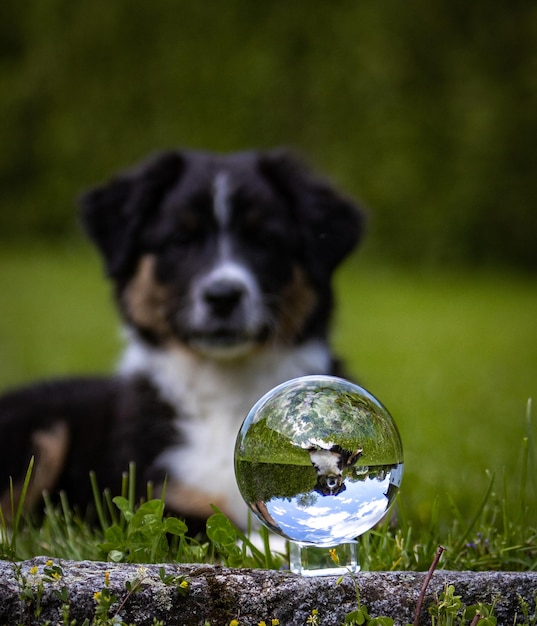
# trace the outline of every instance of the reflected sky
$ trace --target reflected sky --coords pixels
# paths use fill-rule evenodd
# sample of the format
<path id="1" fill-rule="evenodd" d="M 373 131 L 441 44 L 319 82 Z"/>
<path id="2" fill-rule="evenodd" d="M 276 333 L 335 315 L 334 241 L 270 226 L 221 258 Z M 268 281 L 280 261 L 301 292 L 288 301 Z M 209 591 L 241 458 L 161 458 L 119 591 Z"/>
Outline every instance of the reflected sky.
<path id="1" fill-rule="evenodd" d="M 325 496 L 311 491 L 306 497 L 302 494 L 290 500 L 275 498 L 266 503 L 269 513 L 285 535 L 294 541 L 328 546 L 351 540 L 362 534 L 374 526 L 384 515 L 389 507 L 390 503 L 386 494 L 390 483 L 390 472 L 382 481 L 375 477 L 356 481 L 345 480 L 346 490 L 337 496 Z"/>

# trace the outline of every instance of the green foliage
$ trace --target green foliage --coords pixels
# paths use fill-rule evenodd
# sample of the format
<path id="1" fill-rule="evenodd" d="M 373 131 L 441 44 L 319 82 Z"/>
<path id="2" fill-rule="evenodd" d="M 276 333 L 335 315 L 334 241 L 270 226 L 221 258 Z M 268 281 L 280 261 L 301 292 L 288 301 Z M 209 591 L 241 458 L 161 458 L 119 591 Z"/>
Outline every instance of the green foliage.
<path id="1" fill-rule="evenodd" d="M 365 606 L 361 603 L 360 596 L 357 585 L 356 584 L 357 604 L 357 608 L 349 613 L 345 616 L 344 624 L 347 624 L 351 626 L 393 626 L 394 620 L 388 617 L 377 617 L 371 618 Z"/>
<path id="2" fill-rule="evenodd" d="M 161 563 L 169 561 L 196 562 L 209 558 L 209 546 L 201 544 L 194 539 L 186 538 L 187 526 L 182 520 L 164 514 L 164 498 L 156 499 L 151 497 L 151 491 L 148 487 L 148 500 L 140 503 L 135 502 L 134 487 L 136 483 L 135 468 L 132 463 L 128 475 L 124 481 L 122 495 L 112 498 L 108 492 L 104 493 L 105 509 L 100 504 L 101 496 L 94 477 L 91 477 L 95 501 L 102 532 L 102 540 L 96 544 L 97 559 L 106 561 L 136 563 Z"/>
<path id="3" fill-rule="evenodd" d="M 16 2 L 7 0 L 1 3 L 0 38 L 1 132 L 5 148 L 0 155 L 0 189 L 5 209 L 0 214 L 0 232 L 4 240 L 32 236 L 57 237 L 75 232 L 74 201 L 80 190 L 156 148 L 180 145 L 225 150 L 285 144 L 296 146 L 373 209 L 369 243 L 374 251 L 394 259 L 437 263 L 493 261 L 526 268 L 537 266 L 535 149 L 536 122 L 533 60 L 537 45 L 533 27 L 537 9 L 533 3 L 452 2 L 448 0 L 404 6 L 395 0 L 379 3 L 311 3 L 301 0 L 289 5 L 238 0 L 220 10 L 213 4 L 159 0 L 159 4 L 98 1 L 81 5 L 62 0 Z"/>
<path id="4" fill-rule="evenodd" d="M 29 465 L 23 483 L 20 495 L 18 502 L 15 503 L 13 481 L 10 479 L 9 491 L 10 499 L 9 511 L 5 513 L 0 505 L 0 558 L 12 560 L 16 558 L 18 533 L 21 525 L 24 504 L 28 489 L 34 464 L 34 457 L 31 457 Z M 10 521 L 10 525 L 6 521 L 6 514 Z"/>
<path id="5" fill-rule="evenodd" d="M 0 525 L 0 558 L 12 560 L 25 559 L 40 554 L 69 559 L 88 559 L 135 563 L 194 562 L 222 562 L 229 566 L 279 569 L 285 560 L 284 555 L 272 554 L 269 543 L 269 532 L 264 529 L 260 532 L 264 542 L 263 549 L 256 547 L 249 538 L 249 533 L 243 533 L 218 511 L 207 522 L 208 542 L 201 543 L 188 537 L 188 529 L 180 519 L 164 516 L 163 500 L 153 499 L 137 504 L 123 495 L 113 498 L 105 492 L 104 497 L 111 514 L 102 513 L 101 530 L 91 528 L 71 510 L 65 497 L 57 508 L 47 499 L 45 519 L 37 525 L 23 515 L 12 533 L 4 520 Z M 494 491 L 494 477 L 471 518 L 465 518 L 453 505 L 451 522 L 448 527 L 439 521 L 439 509 L 435 506 L 429 527 L 414 527 L 399 496 L 396 507 L 397 517 L 389 516 L 382 523 L 360 538 L 359 557 L 362 571 L 401 570 L 426 570 L 434 558 L 438 545 L 444 545 L 443 565 L 444 569 L 467 570 L 532 571 L 537 563 L 537 527 L 530 507 L 520 508 L 518 497 L 514 500 L 506 493 L 498 496 Z M 53 578 L 54 570 L 46 573 Z"/>
<path id="6" fill-rule="evenodd" d="M 269 542 L 269 532 L 265 529 L 260 529 L 260 535 L 264 541 L 264 551 L 260 550 L 250 541 L 249 537 L 232 524 L 227 517 L 215 509 L 216 513 L 207 520 L 207 535 L 215 547 L 217 555 L 230 567 L 253 567 L 271 569 L 280 569 L 283 564 L 282 555 L 272 553 Z"/>
<path id="7" fill-rule="evenodd" d="M 528 601 L 519 595 L 518 599 L 522 621 L 519 621 L 517 615 L 517 623 L 521 626 L 535 626 L 537 623 L 537 589 L 534 594 L 533 600 L 533 604 L 535 608 L 534 612 L 530 615 L 530 607 Z"/>
<path id="8" fill-rule="evenodd" d="M 29 516 L 22 515 L 17 524 L 10 528 L 0 506 L 0 559 L 15 561 L 31 558 L 38 554 L 74 560 L 94 560 L 131 563 L 200 562 L 224 563 L 232 567 L 249 567 L 278 569 L 283 565 L 284 556 L 271 553 L 268 530 L 262 530 L 263 549 L 256 547 L 246 534 L 233 525 L 231 521 L 217 510 L 207 521 L 207 541 L 189 537 L 186 524 L 180 519 L 165 515 L 163 499 L 149 499 L 144 502 L 135 502 L 131 487 L 135 482 L 135 468 L 131 465 L 129 475 L 124 482 L 122 495 L 113 497 L 107 492 L 100 494 L 95 479 L 91 477 L 101 529 L 89 525 L 70 508 L 64 494 L 58 507 L 53 505 L 49 497 L 45 495 L 45 517 L 37 523 Z M 45 576 L 55 578 L 58 571 L 51 569 L 45 572 Z M 24 504 L 23 499 L 18 507 L 22 511 Z M 27 474 L 27 482 L 31 473 L 31 465 Z M 105 503 L 105 508 L 100 505 L 101 498 Z M 167 578 L 165 582 L 170 583 L 171 579 Z"/>
<path id="9" fill-rule="evenodd" d="M 494 602 L 492 605 L 480 603 L 476 605 L 467 607 L 461 602 L 461 596 L 455 595 L 455 589 L 453 585 L 446 585 L 442 593 L 429 608 L 429 612 L 432 626 L 462 626 L 476 623 L 476 615 L 480 626 L 496 626 L 497 620 L 494 616 Z"/>
<path id="10" fill-rule="evenodd" d="M 30 568 L 28 575 L 24 574 L 21 566 L 14 564 L 13 568 L 15 577 L 20 587 L 19 597 L 23 604 L 23 611 L 19 617 L 18 626 L 31 622 L 33 617 L 37 623 L 42 613 L 42 601 L 46 585 L 52 586 L 54 594 L 61 602 L 61 626 L 76 626 L 77 622 L 71 618 L 71 600 L 67 586 L 63 585 L 64 572 L 61 564 L 55 564 L 50 559 L 44 566 L 41 572 L 37 566 Z M 105 574 L 102 588 L 94 593 L 95 608 L 92 617 L 84 620 L 81 626 L 133 626 L 121 620 L 120 613 L 132 596 L 140 591 L 145 580 L 143 572 L 141 576 L 125 581 L 125 594 L 120 598 L 112 592 L 110 585 L 110 574 L 107 570 Z M 167 574 L 162 566 L 159 570 L 159 579 L 164 585 L 174 587 L 177 594 L 183 596 L 188 593 L 189 583 L 184 576 Z M 163 626 L 163 623 L 153 618 L 153 626 Z"/>
<path id="11" fill-rule="evenodd" d="M 131 465 L 129 477 L 124 481 L 123 493 L 113 498 L 108 492 L 100 493 L 93 477 L 89 477 L 94 489 L 96 507 L 99 513 L 100 529 L 89 524 L 70 507 L 65 494 L 61 495 L 60 503 L 56 506 L 45 493 L 45 516 L 36 521 L 30 516 L 24 515 L 11 529 L 6 522 L 0 507 L 0 558 L 11 560 L 27 559 L 38 554 L 76 560 L 99 560 L 134 563 L 163 562 L 174 560 L 194 562 L 209 559 L 209 546 L 186 537 L 187 528 L 183 521 L 164 515 L 164 505 L 162 499 L 150 499 L 146 502 L 136 503 L 130 486 L 135 482 L 135 468 Z M 29 481 L 31 465 L 25 478 Z M 22 510 L 24 502 L 23 498 L 18 506 Z M 106 507 L 102 509 L 101 500 L 105 502 Z"/>
<path id="12" fill-rule="evenodd" d="M 413 570 L 424 571 L 432 560 L 438 545 L 444 546 L 443 565 L 444 569 L 480 571 L 534 571 L 537 561 L 537 526 L 532 509 L 527 508 L 522 511 L 518 508 L 518 498 L 504 493 L 500 496 L 494 492 L 494 477 L 472 516 L 466 519 L 453 503 L 451 510 L 451 524 L 447 524 L 440 517 L 440 508 L 437 501 L 428 527 L 416 527 L 405 509 L 403 498 L 399 494 L 396 507 L 398 515 L 393 518 L 388 517 L 377 527 L 364 535 L 360 541 L 360 561 L 363 571 L 396 570 Z"/>
<path id="13" fill-rule="evenodd" d="M 237 544 L 238 538 L 238 531 L 226 516 L 220 513 L 216 513 L 207 521 L 207 535 L 213 542 L 224 559 L 226 565 L 233 567 L 239 566 L 243 561 L 243 553 Z"/>
<path id="14" fill-rule="evenodd" d="M 463 604 L 460 596 L 455 596 L 455 589 L 453 585 L 445 585 L 444 590 L 429 607 L 428 611 L 431 618 L 431 626 L 464 626 L 471 622 L 470 626 L 474 626 L 478 622 L 484 626 L 496 626 L 497 621 L 494 615 L 494 603 L 490 605 L 481 603 L 468 607 Z M 388 617 L 371 617 L 368 611 L 361 601 L 358 582 L 354 574 L 350 573 L 355 585 L 357 608 L 346 615 L 344 623 L 354 626 L 393 626 L 394 620 Z M 421 608 L 430 578 L 436 567 L 444 549 L 439 547 L 436 557 L 431 564 L 425 584 L 420 593 L 416 607 L 414 623 L 405 626 L 417 626 L 420 619 Z M 343 580 L 343 576 L 337 581 L 338 585 Z"/>
<path id="15" fill-rule="evenodd" d="M 123 518 L 128 523 L 124 529 L 120 524 L 115 524 L 107 528 L 104 534 L 104 541 L 100 546 L 104 560 L 135 563 L 160 562 L 168 559 L 170 551 L 169 536 L 183 538 L 188 528 L 181 520 L 171 517 L 164 517 L 164 503 L 160 500 L 153 500 L 141 504 L 134 512 L 125 498 L 117 497 L 112 500 L 121 512 Z"/>
<path id="16" fill-rule="evenodd" d="M 248 537 L 217 510 L 207 523 L 207 532 L 211 545 L 197 552 L 191 549 L 195 542 L 185 538 L 186 527 L 179 519 L 163 517 L 163 500 L 151 500 L 134 506 L 131 491 L 127 480 L 123 488 L 130 496 L 119 496 L 112 499 L 121 516 L 108 526 L 103 510 L 102 515 L 104 542 L 96 544 L 99 558 L 114 561 L 136 562 L 193 561 L 197 554 L 205 561 L 222 562 L 231 567 L 263 567 L 280 570 L 283 563 L 281 555 L 271 554 L 268 531 L 263 529 L 264 551 L 255 547 Z M 411 529 L 402 519 L 401 528 L 394 532 L 388 520 L 361 539 L 362 570 L 369 570 L 375 556 L 380 569 L 422 569 L 432 561 L 431 574 L 441 554 L 453 553 L 443 564 L 444 568 L 465 569 L 494 569 L 495 564 L 502 569 L 532 569 L 537 561 L 537 529 L 527 529 L 523 510 L 515 517 L 500 546 L 487 538 L 487 558 L 473 555 L 474 546 L 464 542 L 474 531 L 480 538 L 485 530 L 486 513 L 493 510 L 492 482 L 475 516 L 463 530 L 454 524 L 455 536 L 447 538 L 448 548 L 436 549 L 436 559 L 431 559 L 432 542 L 439 529 L 433 528 L 427 544 L 411 542 Z M 20 585 L 20 597 L 26 614 L 39 618 L 42 610 L 41 604 L 46 584 L 54 585 L 54 591 L 62 603 L 61 611 L 64 625 L 74 626 L 75 622 L 70 619 L 70 601 L 68 589 L 62 584 L 63 568 L 49 560 L 39 576 L 37 566 L 29 570 L 30 577 L 23 574 L 22 567 L 14 563 L 14 574 Z M 445 589 L 428 608 L 432 626 L 475 626 L 478 622 L 484 626 L 495 626 L 494 603 L 465 606 L 452 585 L 446 585 Z M 120 611 L 133 595 L 139 591 L 144 580 L 143 575 L 127 582 L 122 600 L 111 591 L 107 572 L 102 589 L 94 594 L 96 605 L 93 617 L 81 626 L 127 626 L 119 617 Z M 393 618 L 378 616 L 372 617 L 361 601 L 356 576 L 352 573 L 356 591 L 356 607 L 346 615 L 344 623 L 353 626 L 393 626 Z M 47 515 L 54 533 L 67 535 L 53 545 L 73 542 L 73 514 L 64 501 L 60 510 L 54 510 L 48 502 Z M 183 576 L 170 574 L 161 565 L 158 577 L 163 584 L 174 586 L 179 595 L 188 593 L 189 583 Z M 520 598 L 520 608 L 524 626 L 533 626 L 536 616 L 531 616 L 528 602 Z M 8 543 L 5 553 L 11 560 L 24 557 L 16 541 Z M 506 538 L 512 539 L 515 523 L 518 541 L 527 533 L 531 535 L 522 546 L 506 543 Z M 313 609 L 305 622 L 313 626 L 321 624 L 318 610 Z M 168 543 L 167 535 L 181 538 L 183 549 L 178 551 L 176 543 Z M 8 536 L 7 528 L 3 525 L 1 546 Z M 497 529 L 492 527 L 488 536 L 494 539 Z M 509 502 L 503 500 L 504 514 L 509 507 Z M 132 467 L 129 480 L 136 479 Z M 337 562 L 336 551 L 331 551 L 332 558 Z M 19 623 L 25 623 L 22 614 Z M 154 618 L 155 626 L 161 623 Z M 59 521 L 67 519 L 63 526 Z M 426 593 L 424 588 L 419 599 Z"/>

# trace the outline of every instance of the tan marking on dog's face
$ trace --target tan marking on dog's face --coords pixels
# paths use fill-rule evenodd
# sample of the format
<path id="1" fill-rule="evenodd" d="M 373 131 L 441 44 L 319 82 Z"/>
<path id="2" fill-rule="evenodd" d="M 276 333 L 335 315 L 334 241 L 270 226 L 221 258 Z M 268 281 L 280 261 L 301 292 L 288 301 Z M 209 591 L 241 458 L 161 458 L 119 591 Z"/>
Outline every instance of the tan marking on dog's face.
<path id="1" fill-rule="evenodd" d="M 32 442 L 35 453 L 35 460 L 31 477 L 23 505 L 25 510 L 29 510 L 39 502 L 44 491 L 53 490 L 64 466 L 69 446 L 69 431 L 66 422 L 57 421 L 49 430 L 37 431 L 32 435 Z M 11 502 L 11 496 L 9 492 L 5 493 L 0 500 L 0 507 L 7 522 L 12 520 L 12 513 L 16 513 L 23 491 L 23 481 L 13 485 L 13 512 Z"/>
<path id="2" fill-rule="evenodd" d="M 318 302 L 317 294 L 308 281 L 303 270 L 298 266 L 294 268 L 292 280 L 283 291 L 279 316 L 279 325 L 280 330 L 279 334 L 285 342 L 291 342 L 301 331 L 308 317 L 313 313 L 314 309 Z"/>
<path id="3" fill-rule="evenodd" d="M 155 266 L 156 260 L 154 256 L 147 254 L 140 259 L 136 273 L 122 295 L 122 302 L 129 318 L 134 324 L 142 328 L 150 330 L 162 338 L 169 336 L 171 331 L 167 319 L 167 308 L 170 295 L 168 288 L 158 282 L 155 275 Z"/>

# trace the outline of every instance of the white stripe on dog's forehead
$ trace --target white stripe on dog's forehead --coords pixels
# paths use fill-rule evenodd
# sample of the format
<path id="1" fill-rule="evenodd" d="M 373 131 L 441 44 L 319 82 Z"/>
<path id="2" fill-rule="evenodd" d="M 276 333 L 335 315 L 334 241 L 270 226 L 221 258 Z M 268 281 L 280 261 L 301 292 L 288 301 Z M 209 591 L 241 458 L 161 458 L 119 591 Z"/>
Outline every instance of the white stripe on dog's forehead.
<path id="1" fill-rule="evenodd" d="M 226 228 L 229 224 L 231 211 L 230 194 L 230 187 L 228 174 L 224 172 L 220 172 L 215 177 L 213 185 L 213 207 L 215 218 L 222 228 Z"/>

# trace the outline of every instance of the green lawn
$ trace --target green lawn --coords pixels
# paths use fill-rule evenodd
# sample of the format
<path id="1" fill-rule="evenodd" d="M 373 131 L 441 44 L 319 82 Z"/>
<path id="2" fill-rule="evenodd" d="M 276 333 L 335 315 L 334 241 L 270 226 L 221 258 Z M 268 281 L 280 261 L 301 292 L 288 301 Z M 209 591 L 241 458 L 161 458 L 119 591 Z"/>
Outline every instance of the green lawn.
<path id="1" fill-rule="evenodd" d="M 96 253 L 87 246 L 58 246 L 54 248 L 33 247 L 0 250 L 0 388 L 40 378 L 80 372 L 98 372 L 113 369 L 121 344 L 119 327 L 112 302 L 112 295 L 108 285 L 103 278 L 103 270 Z"/>
<path id="2" fill-rule="evenodd" d="M 468 512 L 476 508 L 489 482 L 487 469 L 496 474 L 495 487 L 502 493 L 504 476 L 511 496 L 515 498 L 519 490 L 523 437 L 527 434 L 526 417 L 528 399 L 534 397 L 532 436 L 536 441 L 537 425 L 537 281 L 492 273 L 421 273 L 410 270 L 386 269 L 358 259 L 345 266 L 338 277 L 340 309 L 334 339 L 354 375 L 390 409 L 399 426 L 403 440 L 406 466 L 402 492 L 411 516 L 423 520 L 427 518 L 434 498 L 450 495 L 462 509 Z"/>
<path id="3" fill-rule="evenodd" d="M 337 274 L 338 312 L 333 341 L 354 376 L 390 409 L 399 426 L 403 440 L 406 466 L 401 497 L 408 517 L 426 523 L 435 497 L 450 494 L 464 513 L 469 515 L 477 506 L 489 482 L 486 470 L 496 472 L 498 490 L 503 489 L 504 475 L 511 496 L 518 496 L 522 441 L 526 431 L 526 406 L 529 397 L 537 398 L 537 281 L 492 273 L 422 273 L 408 269 L 387 268 L 366 258 L 353 259 Z M 107 371 L 113 369 L 121 343 L 110 291 L 103 278 L 99 258 L 89 247 L 58 247 L 0 250 L 0 389 L 35 379 L 72 373 Z M 532 428 L 534 439 L 537 432 L 537 407 Z"/>

